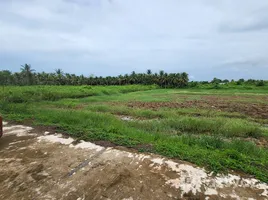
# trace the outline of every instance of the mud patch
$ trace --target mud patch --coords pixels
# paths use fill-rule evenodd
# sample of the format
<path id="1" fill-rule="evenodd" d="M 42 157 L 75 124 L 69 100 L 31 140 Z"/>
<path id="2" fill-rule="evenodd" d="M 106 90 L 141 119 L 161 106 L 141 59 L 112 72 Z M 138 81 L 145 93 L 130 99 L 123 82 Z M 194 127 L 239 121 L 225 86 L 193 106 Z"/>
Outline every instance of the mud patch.
<path id="1" fill-rule="evenodd" d="M 95 144 L 103 147 L 116 147 L 117 145 L 109 141 L 105 141 L 102 140 L 98 141 L 94 141 Z"/>
<path id="2" fill-rule="evenodd" d="M 5 199 L 9 200 L 18 199 L 82 199 L 86 200 L 109 199 L 113 200 L 122 199 L 209 199 L 215 199 L 219 198 L 224 199 L 259 199 L 263 200 L 268 198 L 268 184 L 262 183 L 255 179 L 242 177 L 234 174 L 214 176 L 203 169 L 189 163 L 167 159 L 163 157 L 152 154 L 145 154 L 129 152 L 112 148 L 106 148 L 89 142 L 81 141 L 78 143 L 73 143 L 74 139 L 65 136 L 61 134 L 47 135 L 41 135 L 44 133 L 38 133 L 34 136 L 30 136 L 19 137 L 13 134 L 8 134 L 9 131 L 13 131 L 14 129 L 23 131 L 27 128 L 19 126 L 7 130 L 0 142 L 8 144 L 3 148 L 1 146 L 0 163 L 0 199 Z M 72 172 L 72 176 L 65 176 Z"/>

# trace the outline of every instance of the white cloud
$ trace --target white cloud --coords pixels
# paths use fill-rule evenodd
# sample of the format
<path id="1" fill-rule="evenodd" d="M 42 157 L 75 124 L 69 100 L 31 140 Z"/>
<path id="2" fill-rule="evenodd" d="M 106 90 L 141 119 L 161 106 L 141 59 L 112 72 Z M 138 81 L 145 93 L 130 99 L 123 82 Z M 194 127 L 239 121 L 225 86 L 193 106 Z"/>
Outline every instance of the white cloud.
<path id="1" fill-rule="evenodd" d="M 228 68 L 231 72 L 234 66 L 223 64 L 242 58 L 246 60 L 255 60 L 265 57 L 268 50 L 268 33 L 267 24 L 268 2 L 260 0 L 236 1 L 191 0 L 187 1 L 177 0 L 68 0 L 5 0 L 0 2 L 0 69 L 9 66 L 13 70 L 18 69 L 21 62 L 29 62 L 38 70 L 49 70 L 60 67 L 69 72 L 88 73 L 103 75 L 126 73 L 134 70 L 145 71 L 148 67 L 154 71 L 162 69 L 169 71 L 182 71 L 194 72 L 196 79 L 210 79 L 222 71 L 222 76 L 229 77 Z M 268 78 L 263 72 L 257 72 L 260 68 L 268 71 L 266 62 L 260 62 L 252 71 L 255 77 Z M 239 69 L 248 66 L 248 61 L 238 65 Z M 236 74 L 237 78 L 249 75 L 242 72 Z M 209 70 L 209 74 L 203 73 Z"/>

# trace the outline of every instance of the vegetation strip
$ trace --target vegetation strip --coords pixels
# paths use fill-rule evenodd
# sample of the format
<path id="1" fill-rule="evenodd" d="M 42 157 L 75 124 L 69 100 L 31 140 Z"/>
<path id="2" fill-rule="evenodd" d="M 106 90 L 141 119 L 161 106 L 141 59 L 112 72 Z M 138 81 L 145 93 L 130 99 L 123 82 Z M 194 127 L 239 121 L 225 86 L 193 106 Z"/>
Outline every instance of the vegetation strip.
<path id="1" fill-rule="evenodd" d="M 111 86 L 107 87 L 99 86 L 31 86 L 21 87 L 9 86 L 4 88 L 4 92 L 0 94 L 0 111 L 6 119 L 42 125 L 55 126 L 76 138 L 91 141 L 109 141 L 115 144 L 135 148 L 141 151 L 148 151 L 192 162 L 215 172 L 233 170 L 253 175 L 264 182 L 268 182 L 268 153 L 267 142 L 268 130 L 264 124 L 268 124 L 266 119 L 262 119 L 258 113 L 253 118 L 246 113 L 239 113 L 229 110 L 225 111 L 211 107 L 164 107 L 160 106 L 157 110 L 139 105 L 155 102 L 170 102 L 171 106 L 175 102 L 203 101 L 204 95 L 196 90 L 174 89 L 157 89 L 157 86 Z M 252 94 L 252 90 L 244 90 L 242 95 L 232 93 L 232 88 L 223 95 L 208 89 L 209 95 L 220 99 L 224 98 L 226 102 L 235 101 L 257 106 L 264 104 L 268 103 L 262 100 L 266 98 L 264 91 L 257 94 L 254 99 L 246 98 Z M 122 120 L 120 116 L 127 116 L 134 120 Z M 137 106 L 130 107 L 129 105 L 132 101 L 137 102 Z M 260 112 L 257 108 L 255 112 Z"/>

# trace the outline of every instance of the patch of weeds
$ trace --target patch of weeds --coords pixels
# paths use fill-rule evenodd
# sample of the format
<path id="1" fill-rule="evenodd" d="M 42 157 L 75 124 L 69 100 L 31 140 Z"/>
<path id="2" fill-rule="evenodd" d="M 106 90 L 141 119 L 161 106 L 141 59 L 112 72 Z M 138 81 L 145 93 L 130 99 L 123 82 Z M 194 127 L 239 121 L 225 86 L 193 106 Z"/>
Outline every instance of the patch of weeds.
<path id="1" fill-rule="evenodd" d="M 202 108 L 161 108 L 157 111 L 143 108 L 126 108 L 127 101 L 139 100 L 153 102 L 179 100 L 183 101 L 185 94 L 192 96 L 185 99 L 194 99 L 206 94 L 227 95 L 243 95 L 240 90 L 207 90 L 203 89 L 195 90 L 183 90 L 163 89 L 159 90 L 149 86 L 118 86 L 106 87 L 84 86 L 48 86 L 34 87 L 8 87 L 4 94 L 0 92 L 0 112 L 6 119 L 20 121 L 31 120 L 36 124 L 52 126 L 64 131 L 76 138 L 91 141 L 109 141 L 115 144 L 135 148 L 142 152 L 153 152 L 166 156 L 192 162 L 215 172 L 224 172 L 231 169 L 251 174 L 263 181 L 268 183 L 268 149 L 256 146 L 253 142 L 245 141 L 245 138 L 268 137 L 268 129 L 259 124 L 251 122 L 249 118 L 242 118 L 240 114 L 234 113 L 207 110 Z M 137 120 L 131 121 L 120 120 L 117 115 L 133 116 Z M 252 89 L 252 95 L 261 95 Z M 81 105 L 86 106 L 81 109 L 75 109 Z M 10 103 L 4 99 L 11 99 Z M 151 120 L 138 120 L 139 118 Z M 260 121 L 265 125 L 265 120 Z"/>
<path id="2" fill-rule="evenodd" d="M 241 119 L 227 119 L 216 117 L 218 118 L 206 118 L 202 117 L 198 118 L 190 117 L 180 117 L 182 118 L 174 119 L 166 119 L 162 121 L 163 126 L 168 127 L 172 129 L 190 133 L 199 134 L 209 134 L 220 135 L 228 137 L 253 137 L 257 138 L 261 136 L 262 134 L 262 129 L 255 124 Z"/>

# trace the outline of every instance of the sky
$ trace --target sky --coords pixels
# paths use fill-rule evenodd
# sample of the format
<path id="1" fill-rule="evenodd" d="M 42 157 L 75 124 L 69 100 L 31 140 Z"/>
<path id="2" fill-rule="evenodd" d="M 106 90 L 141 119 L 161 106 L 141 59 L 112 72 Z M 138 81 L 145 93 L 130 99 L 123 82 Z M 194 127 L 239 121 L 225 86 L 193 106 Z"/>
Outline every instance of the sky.
<path id="1" fill-rule="evenodd" d="M 135 72 L 145 72 L 150 68 L 154 73 L 163 70 L 167 72 L 187 72 L 192 80 L 210 80 L 216 77 L 223 79 L 237 79 L 241 78 L 268 79 L 268 0 L 262 0 L 162 0 L 0 0 L 0 70 L 8 69 L 13 72 L 19 71 L 22 64 L 28 63 L 38 72 L 53 72 L 59 68 L 68 73 L 101 76 L 117 75 Z"/>

